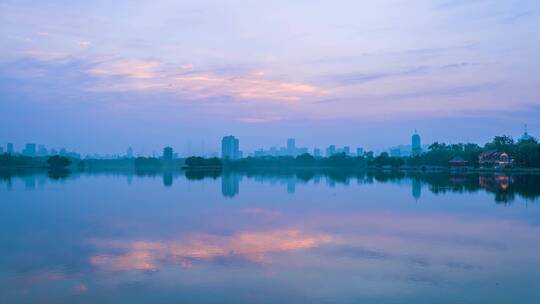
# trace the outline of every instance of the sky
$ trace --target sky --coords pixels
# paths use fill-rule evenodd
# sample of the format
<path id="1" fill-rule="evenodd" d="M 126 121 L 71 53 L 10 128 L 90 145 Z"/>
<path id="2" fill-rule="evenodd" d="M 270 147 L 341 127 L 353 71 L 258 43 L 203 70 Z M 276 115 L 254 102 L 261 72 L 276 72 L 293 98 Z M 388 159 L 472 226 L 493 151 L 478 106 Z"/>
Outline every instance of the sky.
<path id="1" fill-rule="evenodd" d="M 296 137 L 298 146 L 323 148 L 330 144 L 376 150 L 399 144 L 408 144 L 415 128 L 424 142 L 486 142 L 496 135 L 506 134 L 518 138 L 526 123 L 532 136 L 540 134 L 540 2 L 533 0 L 503 1 L 466 0 L 412 1 L 319 1 L 315 0 L 277 1 L 133 1 L 1 0 L 0 8 L 0 146 L 12 141 L 19 150 L 27 142 L 42 143 L 50 147 L 64 147 L 84 153 L 124 153 L 129 145 L 138 153 L 158 152 L 167 144 L 182 154 L 219 151 L 221 136 L 232 134 L 240 138 L 240 148 L 248 152 L 260 147 L 283 146 L 288 137 Z"/>

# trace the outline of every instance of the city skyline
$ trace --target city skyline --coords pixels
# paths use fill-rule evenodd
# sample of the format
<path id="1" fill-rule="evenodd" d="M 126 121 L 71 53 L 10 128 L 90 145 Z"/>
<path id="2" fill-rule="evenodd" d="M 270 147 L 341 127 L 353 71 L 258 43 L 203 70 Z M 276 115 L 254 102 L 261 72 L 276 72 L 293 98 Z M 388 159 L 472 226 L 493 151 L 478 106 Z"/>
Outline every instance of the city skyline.
<path id="1" fill-rule="evenodd" d="M 84 3 L 59 1 L 36 2 L 24 1 L 3 1 L 0 5 L 0 86 L 2 122 L 0 140 L 20 145 L 40 141 L 50 146 L 62 146 L 84 153 L 120 153 L 130 146 L 144 154 L 161 153 L 158 148 L 171 144 L 182 153 L 219 150 L 219 140 L 223 134 L 233 134 L 243 140 L 246 150 L 281 143 L 283 137 L 299 138 L 304 146 L 347 145 L 379 150 L 402 144 L 414 129 L 421 130 L 425 142 L 487 142 L 496 134 L 520 135 L 526 122 L 533 134 L 540 134 L 539 58 L 540 44 L 537 38 L 540 25 L 538 1 L 523 0 L 510 3 L 481 1 L 379 1 L 375 3 L 361 3 L 356 1 L 318 2 L 307 1 L 260 3 L 239 1 L 232 5 L 209 1 L 101 2 Z"/>
<path id="2" fill-rule="evenodd" d="M 298 156 L 305 153 L 310 154 L 316 157 L 327 157 L 336 154 L 343 153 L 348 156 L 362 156 L 367 152 L 372 152 L 378 155 L 384 152 L 393 157 L 405 157 L 417 155 L 427 151 L 432 143 L 442 143 L 442 141 L 437 141 L 425 143 L 417 129 L 413 132 L 409 144 L 401 144 L 394 146 L 389 146 L 384 149 L 378 150 L 367 149 L 363 146 L 355 146 L 347 145 L 339 146 L 334 144 L 324 145 L 317 145 L 309 147 L 301 147 L 296 145 L 296 138 L 288 137 L 282 146 L 277 145 L 271 146 L 257 147 L 252 150 L 241 149 L 240 139 L 232 135 L 226 135 L 221 138 L 220 150 L 216 151 L 208 151 L 201 153 L 194 152 L 182 153 L 170 145 L 166 145 L 162 150 L 162 154 L 156 152 L 154 148 L 151 153 L 136 153 L 130 145 L 124 152 L 115 154 L 101 154 L 97 153 L 84 155 L 64 148 L 54 148 L 48 149 L 45 144 L 27 143 L 18 150 L 13 143 L 7 143 L 5 150 L 2 143 L 0 143 L 0 154 L 5 153 L 9 154 L 14 153 L 32 157 L 37 156 L 47 156 L 54 155 L 67 156 L 75 158 L 89 158 L 104 159 L 146 157 L 160 157 L 164 159 L 183 158 L 192 156 L 215 157 L 219 157 L 225 159 L 239 159 L 245 157 L 286 156 Z M 520 136 L 509 136 L 517 141 L 522 140 L 528 140 L 536 137 L 529 133 L 528 125 L 524 125 L 523 132 Z M 484 143 L 473 143 L 482 146 Z M 460 142 L 463 143 L 470 143 L 472 142 Z M 450 142 L 446 144 L 454 144 Z"/>

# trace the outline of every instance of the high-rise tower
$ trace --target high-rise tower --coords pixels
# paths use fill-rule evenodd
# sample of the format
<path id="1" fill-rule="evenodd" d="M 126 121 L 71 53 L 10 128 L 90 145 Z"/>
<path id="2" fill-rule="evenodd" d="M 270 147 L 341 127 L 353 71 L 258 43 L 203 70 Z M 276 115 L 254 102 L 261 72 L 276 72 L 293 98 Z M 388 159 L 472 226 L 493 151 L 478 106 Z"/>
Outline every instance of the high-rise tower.
<path id="1" fill-rule="evenodd" d="M 421 138 L 415 129 L 415 132 L 412 137 L 411 147 L 412 151 L 412 155 L 415 156 L 419 155 L 422 153 L 421 142 Z"/>

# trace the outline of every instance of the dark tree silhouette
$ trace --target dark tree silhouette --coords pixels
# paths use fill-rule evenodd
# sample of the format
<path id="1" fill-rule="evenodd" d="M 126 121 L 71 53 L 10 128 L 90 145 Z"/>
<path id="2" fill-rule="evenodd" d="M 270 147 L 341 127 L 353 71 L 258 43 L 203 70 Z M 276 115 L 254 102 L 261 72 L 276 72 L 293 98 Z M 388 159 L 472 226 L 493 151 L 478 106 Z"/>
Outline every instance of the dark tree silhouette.
<path id="1" fill-rule="evenodd" d="M 67 167 L 72 163 L 71 160 L 65 157 L 57 155 L 53 156 L 52 156 L 47 159 L 47 164 L 53 169 L 63 169 Z"/>

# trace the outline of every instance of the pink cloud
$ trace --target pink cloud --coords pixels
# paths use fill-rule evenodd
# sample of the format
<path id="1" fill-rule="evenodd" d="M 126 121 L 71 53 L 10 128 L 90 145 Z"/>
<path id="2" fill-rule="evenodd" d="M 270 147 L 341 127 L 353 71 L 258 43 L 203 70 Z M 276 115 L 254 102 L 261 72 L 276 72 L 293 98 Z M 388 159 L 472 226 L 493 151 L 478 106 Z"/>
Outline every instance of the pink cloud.
<path id="1" fill-rule="evenodd" d="M 195 71 L 192 64 L 187 64 L 171 68 L 158 61 L 150 60 L 119 60 L 99 64 L 88 70 L 89 74 L 96 77 L 107 77 L 97 86 L 90 89 L 98 91 L 128 91 L 151 90 L 166 90 L 194 98 L 202 98 L 224 96 L 232 96 L 240 99 L 277 101 L 284 102 L 297 102 L 305 98 L 327 95 L 329 92 L 318 87 L 304 83 L 270 79 L 264 78 L 267 73 L 262 71 L 254 71 L 239 75 L 223 75 L 211 72 Z M 117 79 L 110 79 L 111 76 L 117 76 Z"/>

